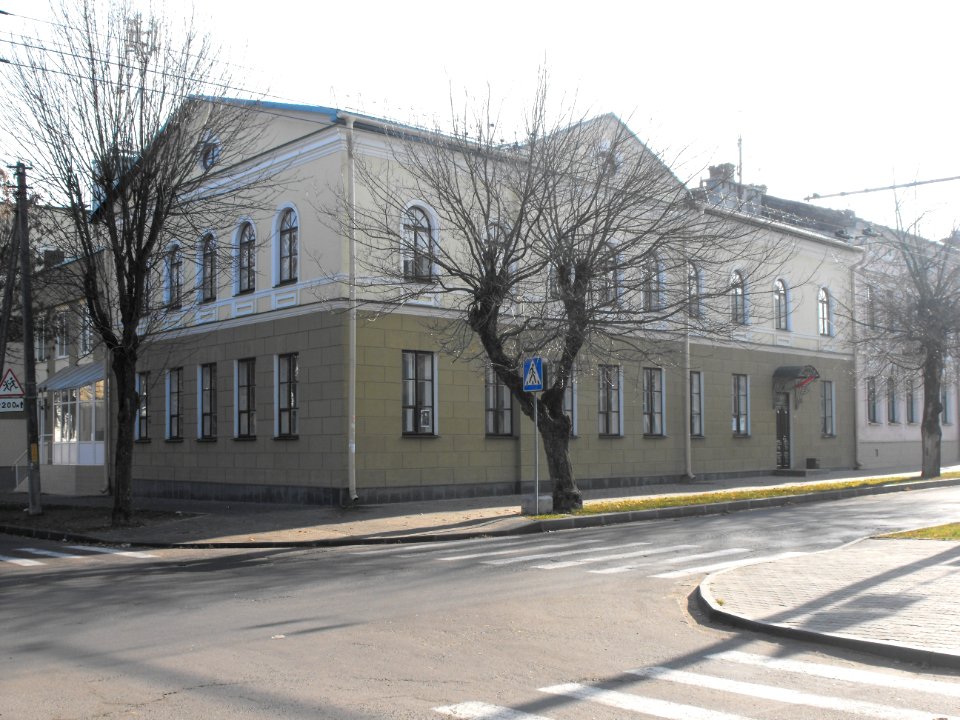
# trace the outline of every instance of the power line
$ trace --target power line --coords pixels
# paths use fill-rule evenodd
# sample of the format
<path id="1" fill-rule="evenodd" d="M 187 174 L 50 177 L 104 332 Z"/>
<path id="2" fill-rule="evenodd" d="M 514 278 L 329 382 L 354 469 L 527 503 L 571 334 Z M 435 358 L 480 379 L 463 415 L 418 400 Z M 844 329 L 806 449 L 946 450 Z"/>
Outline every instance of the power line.
<path id="1" fill-rule="evenodd" d="M 835 197 L 842 197 L 851 195 L 913 187 L 929 184 L 936 183 L 960 180 L 960 176 L 949 177 L 929 180 L 917 181 L 874 188 L 870 188 L 854 191 L 849 191 L 827 194 L 822 194 L 815 193 L 803 199 L 806 201 L 816 200 Z"/>

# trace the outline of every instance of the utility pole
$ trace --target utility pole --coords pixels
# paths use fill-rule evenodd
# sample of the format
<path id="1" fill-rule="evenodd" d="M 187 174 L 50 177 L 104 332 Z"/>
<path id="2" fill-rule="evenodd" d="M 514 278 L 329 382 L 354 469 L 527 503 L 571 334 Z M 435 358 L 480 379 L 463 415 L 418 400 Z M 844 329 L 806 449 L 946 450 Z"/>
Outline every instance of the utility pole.
<path id="1" fill-rule="evenodd" d="M 16 204 L 16 231 L 18 238 L 20 256 L 23 328 L 25 392 L 25 409 L 27 422 L 29 515 L 37 515 L 42 514 L 39 467 L 39 435 L 37 409 L 37 394 L 35 364 L 31 279 L 32 269 L 28 236 L 27 205 L 26 166 L 21 161 L 14 167 L 17 181 Z"/>
<path id="2" fill-rule="evenodd" d="M 18 251 L 19 235 L 15 226 L 11 232 L 2 302 L 0 309 L 0 373 L 6 366 L 6 358 L 7 342 L 13 303 L 13 292 L 18 264 L 19 249 Z"/>

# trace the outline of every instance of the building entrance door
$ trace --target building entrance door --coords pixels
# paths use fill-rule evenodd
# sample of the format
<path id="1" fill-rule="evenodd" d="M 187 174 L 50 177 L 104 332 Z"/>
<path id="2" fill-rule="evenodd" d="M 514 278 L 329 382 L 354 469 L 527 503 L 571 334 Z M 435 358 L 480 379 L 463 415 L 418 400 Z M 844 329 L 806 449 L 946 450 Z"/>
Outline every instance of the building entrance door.
<path id="1" fill-rule="evenodd" d="M 777 392 L 775 398 L 776 428 L 776 460 L 778 469 L 789 469 L 791 465 L 790 440 L 790 398 L 789 393 Z"/>

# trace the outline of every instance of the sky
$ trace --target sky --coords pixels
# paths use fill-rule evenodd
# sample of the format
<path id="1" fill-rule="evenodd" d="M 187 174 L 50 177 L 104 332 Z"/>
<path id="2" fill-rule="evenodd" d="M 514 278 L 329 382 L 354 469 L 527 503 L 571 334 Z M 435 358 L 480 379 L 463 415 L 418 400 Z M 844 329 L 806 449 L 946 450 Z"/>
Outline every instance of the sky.
<path id="1" fill-rule="evenodd" d="M 590 2 L 505 0 L 469 3 L 431 1 L 326 3 L 304 0 L 195 0 L 153 0 L 154 9 L 173 15 L 191 12 L 223 50 L 239 87 L 272 100 L 333 106 L 397 120 L 427 124 L 449 117 L 452 96 L 461 108 L 465 98 L 490 94 L 510 117 L 528 104 L 541 66 L 548 70 L 551 97 L 556 104 L 575 104 L 582 114 L 614 112 L 694 186 L 711 165 L 738 161 L 738 138 L 742 138 L 743 180 L 766 186 L 772 195 L 794 199 L 960 175 L 960 144 L 955 139 L 958 114 L 956 32 L 960 19 L 960 2 L 812 0 L 806 3 L 594 0 Z M 897 201 L 905 224 L 920 220 L 919 232 L 929 238 L 943 237 L 960 224 L 960 181 L 814 201 L 819 206 L 853 210 L 867 220 L 893 226 Z M 10 53 L 10 40 L 51 31 L 45 20 L 56 19 L 43 0 L 0 0 L 0 8 L 15 16 L 0 16 L 0 57 Z"/>

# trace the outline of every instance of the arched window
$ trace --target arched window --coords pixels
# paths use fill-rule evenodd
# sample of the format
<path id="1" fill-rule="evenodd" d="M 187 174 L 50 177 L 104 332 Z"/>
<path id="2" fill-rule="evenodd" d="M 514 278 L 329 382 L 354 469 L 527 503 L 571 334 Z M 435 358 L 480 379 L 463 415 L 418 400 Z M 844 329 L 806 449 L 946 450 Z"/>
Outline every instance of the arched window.
<path id="1" fill-rule="evenodd" d="M 818 312 L 818 331 L 821 336 L 833 336 L 832 312 L 831 301 L 829 292 L 826 288 L 820 287 L 818 294 L 818 300 L 817 304 Z"/>
<path id="2" fill-rule="evenodd" d="M 789 330 L 789 312 L 787 290 L 785 282 L 781 279 L 777 279 L 774 285 L 774 312 L 775 328 L 779 330 Z"/>
<path id="3" fill-rule="evenodd" d="M 280 221 L 278 234 L 279 238 L 279 283 L 295 282 L 298 277 L 298 218 L 296 213 L 292 208 L 288 208 L 283 211 Z"/>
<path id="4" fill-rule="evenodd" d="M 690 318 L 699 318 L 701 315 L 701 281 L 700 272 L 696 265 L 692 262 L 687 264 L 687 313 Z"/>
<path id="5" fill-rule="evenodd" d="M 237 260 L 238 278 L 237 287 L 239 293 L 251 292 L 255 290 L 256 235 L 252 223 L 246 221 L 241 227 L 238 234 L 237 249 Z"/>
<path id="6" fill-rule="evenodd" d="M 643 262 L 641 284 L 641 306 L 644 311 L 656 311 L 662 308 L 662 288 L 661 265 L 656 255 L 651 255 Z"/>
<path id="7" fill-rule="evenodd" d="M 170 310 L 179 310 L 182 306 L 182 283 L 183 279 L 182 270 L 182 256 L 179 245 L 173 245 L 167 253 L 166 264 L 166 274 L 167 308 Z"/>
<path id="8" fill-rule="evenodd" d="M 434 259 L 436 255 L 436 250 L 433 226 L 425 210 L 418 206 L 412 206 L 406 210 L 404 215 L 401 253 L 403 258 L 403 280 L 418 282 L 428 282 L 434 279 Z"/>
<path id="9" fill-rule="evenodd" d="M 746 324 L 746 309 L 745 286 L 744 280 L 742 274 L 738 271 L 734 271 L 731 276 L 730 287 L 731 311 L 731 321 L 735 324 Z"/>
<path id="10" fill-rule="evenodd" d="M 201 274 L 200 283 L 201 297 L 202 301 L 207 302 L 216 300 L 217 287 L 216 276 L 216 246 L 213 234 L 206 234 L 201 241 Z"/>

